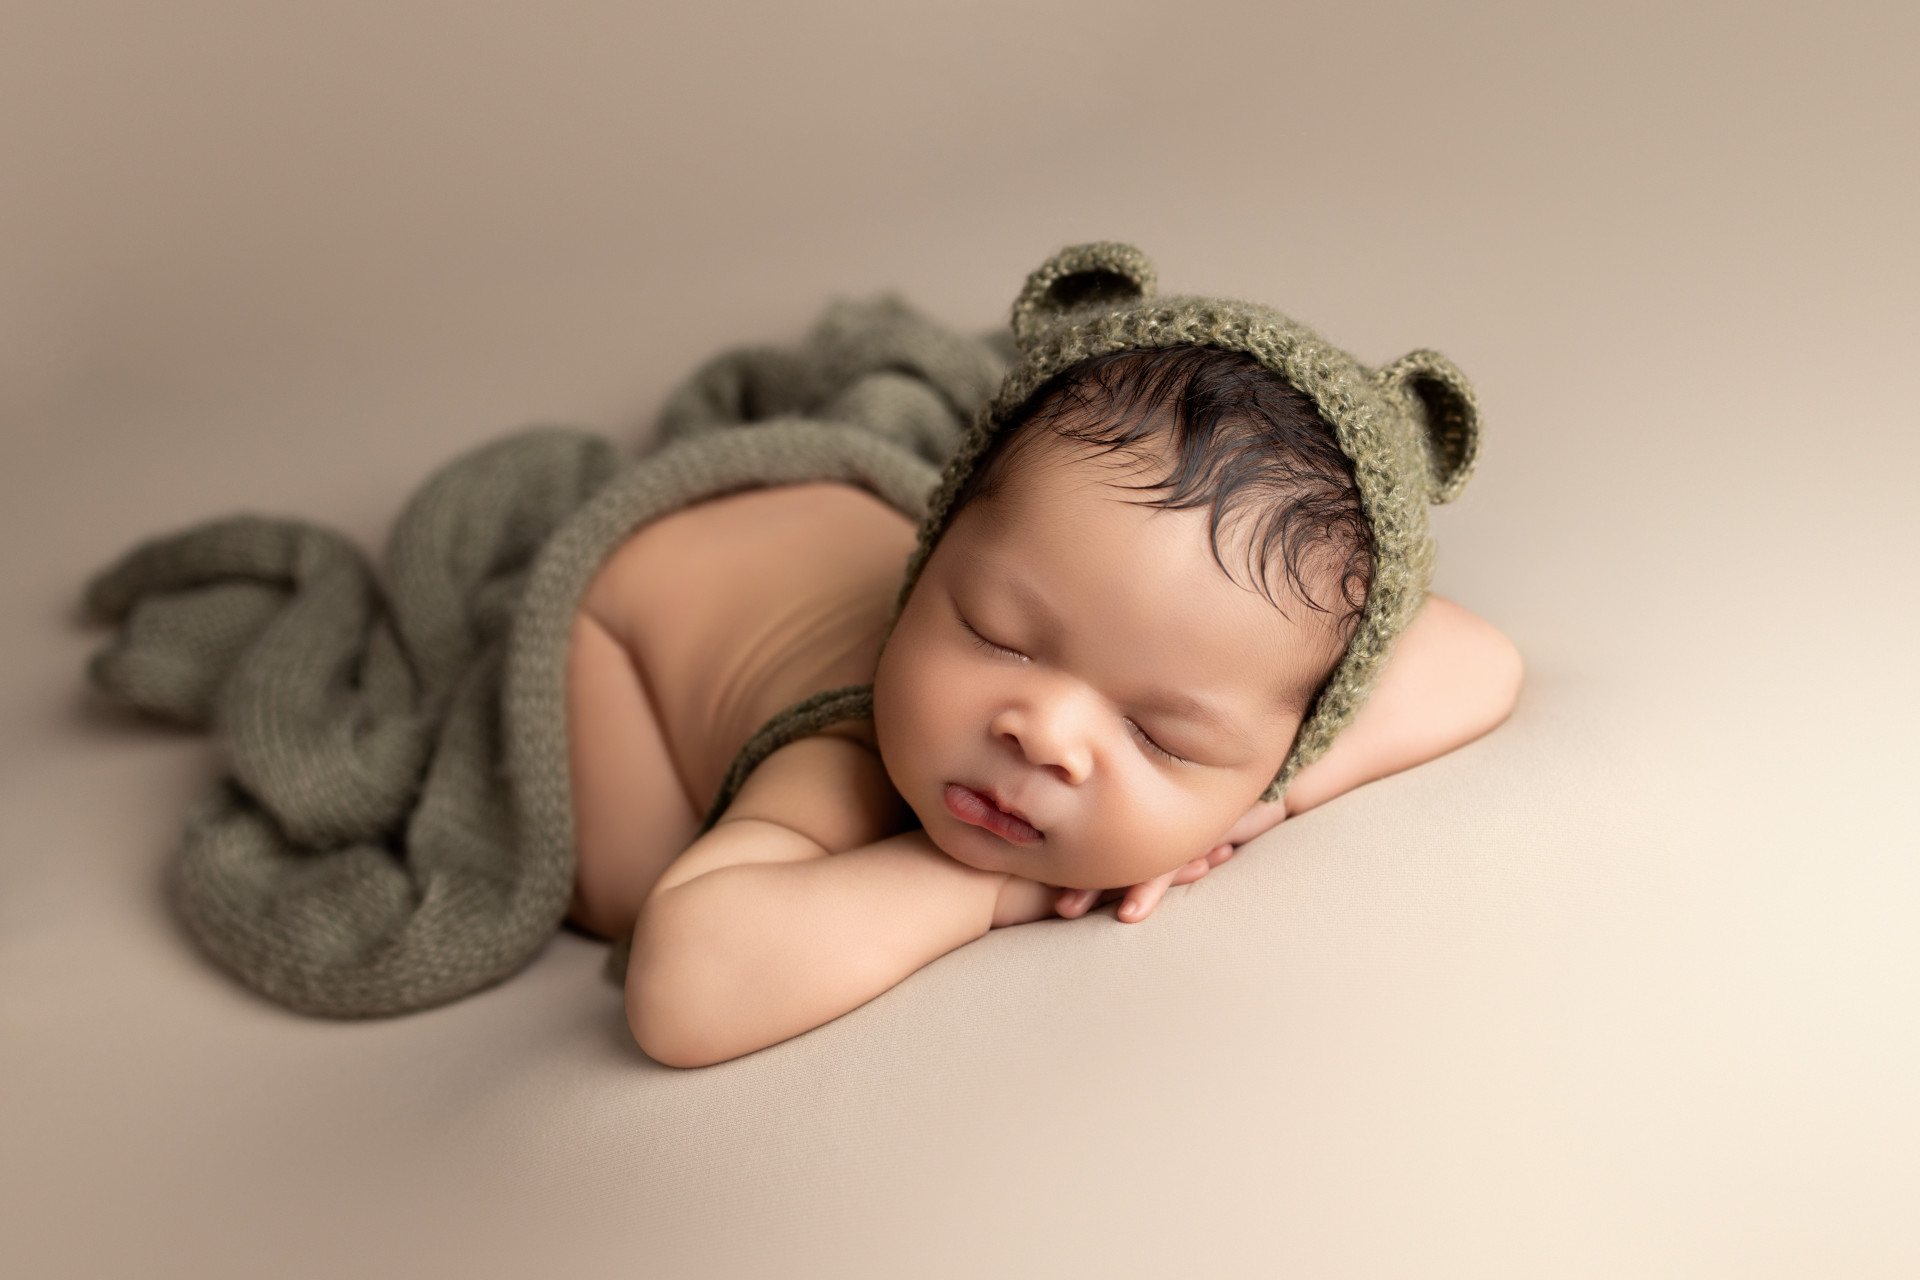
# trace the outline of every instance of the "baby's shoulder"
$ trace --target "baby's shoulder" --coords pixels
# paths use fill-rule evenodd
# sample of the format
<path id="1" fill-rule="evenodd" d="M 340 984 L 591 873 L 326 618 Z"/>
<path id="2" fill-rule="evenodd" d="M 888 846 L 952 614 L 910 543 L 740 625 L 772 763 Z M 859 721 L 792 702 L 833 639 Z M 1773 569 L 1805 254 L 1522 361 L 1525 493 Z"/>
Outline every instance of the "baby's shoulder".
<path id="1" fill-rule="evenodd" d="M 717 794 L 739 750 L 779 713 L 823 691 L 870 682 L 914 534 L 912 522 L 871 494 L 842 483 L 823 483 L 750 490 L 693 505 L 640 528 L 612 554 L 588 585 L 580 606 L 632 655 L 684 783 L 701 810 Z"/>

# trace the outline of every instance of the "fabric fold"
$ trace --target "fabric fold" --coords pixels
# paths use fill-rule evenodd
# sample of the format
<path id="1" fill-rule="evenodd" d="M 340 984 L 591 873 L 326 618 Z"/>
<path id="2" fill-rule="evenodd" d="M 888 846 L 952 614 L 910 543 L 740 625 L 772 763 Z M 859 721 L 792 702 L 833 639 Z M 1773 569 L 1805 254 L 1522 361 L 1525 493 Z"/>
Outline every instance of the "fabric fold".
<path id="1" fill-rule="evenodd" d="M 382 1016 L 439 1004 L 498 981 L 524 964 L 564 920 L 575 861 L 565 713 L 565 658 L 577 601 L 605 557 L 644 523 L 694 502 L 746 488 L 829 479 L 860 485 L 918 520 L 942 459 L 1005 368 L 994 343 L 945 331 L 893 299 L 837 304 L 796 349 L 735 351 L 712 361 L 669 398 L 651 455 L 631 461 L 600 435 L 558 427 L 521 431 L 458 458 L 419 487 L 397 520 L 377 569 L 348 538 L 306 522 L 237 515 L 139 545 L 88 584 L 86 606 L 118 631 L 88 666 L 91 682 L 112 702 L 214 733 L 226 775 L 189 813 L 173 878 L 174 899 L 190 931 L 214 957 L 265 996 L 305 1012 L 334 1016 Z M 729 775 L 728 795 L 767 751 L 863 704 L 854 698 L 809 699 L 761 729 Z"/>

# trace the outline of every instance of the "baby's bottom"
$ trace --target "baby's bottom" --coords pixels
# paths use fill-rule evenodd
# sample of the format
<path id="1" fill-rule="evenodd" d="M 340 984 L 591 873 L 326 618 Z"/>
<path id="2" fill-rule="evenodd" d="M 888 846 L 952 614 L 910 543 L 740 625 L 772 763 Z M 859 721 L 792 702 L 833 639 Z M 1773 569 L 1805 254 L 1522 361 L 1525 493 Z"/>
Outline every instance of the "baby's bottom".
<path id="1" fill-rule="evenodd" d="M 644 684 L 627 650 L 598 622 L 582 612 L 575 617 L 568 661 L 567 698 L 569 749 L 578 862 L 569 919 L 585 930 L 608 938 L 630 932 L 644 899 L 662 873 L 692 839 L 700 820 L 680 778 Z"/>

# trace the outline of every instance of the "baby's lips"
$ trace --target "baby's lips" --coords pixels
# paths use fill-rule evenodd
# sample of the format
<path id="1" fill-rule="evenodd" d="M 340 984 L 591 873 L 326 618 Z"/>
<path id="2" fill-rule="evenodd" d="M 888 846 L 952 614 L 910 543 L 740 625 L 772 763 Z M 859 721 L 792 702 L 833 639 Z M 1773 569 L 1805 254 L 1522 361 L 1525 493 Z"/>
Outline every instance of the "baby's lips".
<path id="1" fill-rule="evenodd" d="M 945 789 L 944 800 L 950 813 L 964 822 L 980 827 L 1016 844 L 1032 844 L 1044 839 L 1043 834 L 1018 814 L 1003 809 L 987 795 L 958 783 L 949 783 Z"/>

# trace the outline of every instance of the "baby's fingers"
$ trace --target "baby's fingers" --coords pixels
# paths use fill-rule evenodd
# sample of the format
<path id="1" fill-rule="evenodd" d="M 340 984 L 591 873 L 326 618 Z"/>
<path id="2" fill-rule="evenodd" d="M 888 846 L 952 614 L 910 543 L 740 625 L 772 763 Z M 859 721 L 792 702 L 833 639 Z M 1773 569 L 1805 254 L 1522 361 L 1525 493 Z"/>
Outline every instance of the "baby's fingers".
<path id="1" fill-rule="evenodd" d="M 1064 919 L 1076 919 L 1086 914 L 1096 903 L 1101 892 L 1096 889 L 1065 889 L 1060 891 L 1055 901 L 1055 913 Z"/>
<path id="2" fill-rule="evenodd" d="M 1205 876 L 1211 868 L 1203 856 L 1183 865 L 1173 873 L 1172 885 L 1177 886 L 1191 883 Z"/>
<path id="3" fill-rule="evenodd" d="M 1232 846 L 1246 843 L 1269 830 L 1286 818 L 1285 800 L 1258 803 L 1229 830 L 1225 839 Z"/>
<path id="4" fill-rule="evenodd" d="M 1130 887 L 1118 910 L 1118 916 L 1124 922 L 1137 923 L 1146 919 L 1153 911 L 1167 890 L 1175 881 L 1180 869 Z"/>

